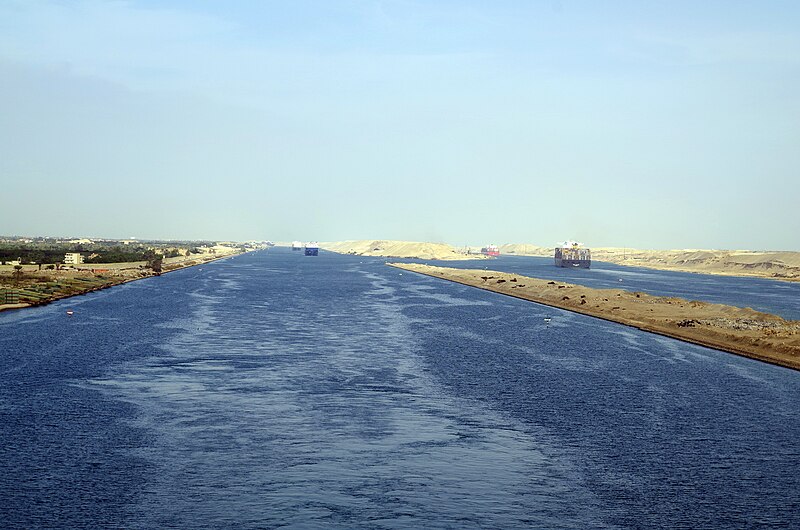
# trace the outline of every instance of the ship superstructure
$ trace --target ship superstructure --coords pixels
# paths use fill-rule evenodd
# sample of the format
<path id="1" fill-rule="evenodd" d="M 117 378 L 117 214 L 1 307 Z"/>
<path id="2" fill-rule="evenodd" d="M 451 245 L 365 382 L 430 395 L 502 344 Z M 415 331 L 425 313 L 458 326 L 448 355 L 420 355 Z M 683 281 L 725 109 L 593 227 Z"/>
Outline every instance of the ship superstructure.
<path id="1" fill-rule="evenodd" d="M 298 251 L 303 250 L 303 243 L 299 241 L 293 241 L 291 247 L 293 252 L 294 251 Z"/>
<path id="2" fill-rule="evenodd" d="M 555 266 L 559 267 L 576 268 L 590 268 L 591 262 L 591 250 L 583 247 L 581 243 L 574 241 L 565 241 L 555 248 Z"/>

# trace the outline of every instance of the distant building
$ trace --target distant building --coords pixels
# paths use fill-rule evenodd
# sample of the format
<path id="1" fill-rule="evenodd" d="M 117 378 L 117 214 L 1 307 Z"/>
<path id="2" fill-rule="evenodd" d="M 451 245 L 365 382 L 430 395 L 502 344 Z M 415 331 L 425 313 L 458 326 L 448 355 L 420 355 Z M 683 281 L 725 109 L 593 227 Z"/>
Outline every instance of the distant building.
<path id="1" fill-rule="evenodd" d="M 93 244 L 93 241 L 89 239 L 73 239 L 68 241 L 69 243 L 74 244 Z"/>
<path id="2" fill-rule="evenodd" d="M 72 264 L 72 265 L 84 263 L 84 257 L 79 253 L 66 253 L 64 259 L 64 264 Z"/>

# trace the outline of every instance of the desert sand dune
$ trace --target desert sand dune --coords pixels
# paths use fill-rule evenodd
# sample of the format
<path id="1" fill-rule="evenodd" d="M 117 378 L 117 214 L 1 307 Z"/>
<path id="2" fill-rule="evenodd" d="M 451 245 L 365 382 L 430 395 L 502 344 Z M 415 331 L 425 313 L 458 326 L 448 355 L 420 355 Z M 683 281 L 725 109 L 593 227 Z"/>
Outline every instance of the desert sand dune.
<path id="1" fill-rule="evenodd" d="M 436 260 L 448 260 L 481 259 L 480 255 L 469 255 L 464 251 L 447 244 L 441 243 L 383 240 L 351 240 L 347 241 L 320 243 L 320 248 L 339 253 L 366 256 L 407 258 L 414 258 Z"/>
<path id="2" fill-rule="evenodd" d="M 593 260 L 629 266 L 710 274 L 760 277 L 794 281 L 800 281 L 800 252 L 784 251 L 710 250 L 701 249 L 650 250 L 610 247 L 591 248 Z M 499 246 L 502 254 L 536 256 L 553 256 L 553 248 L 527 244 L 508 244 Z"/>

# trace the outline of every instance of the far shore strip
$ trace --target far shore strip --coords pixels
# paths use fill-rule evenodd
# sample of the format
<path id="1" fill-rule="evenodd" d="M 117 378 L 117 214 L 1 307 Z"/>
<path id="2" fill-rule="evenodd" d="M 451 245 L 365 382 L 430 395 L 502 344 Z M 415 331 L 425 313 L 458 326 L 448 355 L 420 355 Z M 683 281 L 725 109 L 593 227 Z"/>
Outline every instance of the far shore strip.
<path id="1" fill-rule="evenodd" d="M 36 271 L 32 274 L 47 276 L 53 279 L 63 279 L 54 275 L 65 274 L 72 278 L 89 277 L 97 277 L 96 270 L 109 270 L 119 275 L 109 277 L 104 281 L 97 284 L 89 284 L 70 292 L 54 294 L 46 299 L 33 303 L 0 304 L 0 311 L 19 309 L 44 305 L 63 299 L 73 297 L 143 279 L 180 270 L 186 268 L 228 258 L 240 254 L 240 251 L 223 255 L 199 256 L 192 258 L 173 259 L 164 264 L 162 272 L 157 274 L 149 270 L 144 270 L 139 266 L 146 262 L 132 262 L 94 265 L 97 269 L 88 268 L 68 269 L 59 271 L 51 270 Z"/>
<path id="2" fill-rule="evenodd" d="M 675 298 L 654 296 L 641 292 L 632 292 L 619 289 L 599 289 L 489 270 L 461 269 L 406 263 L 388 263 L 393 267 L 482 289 L 622 324 L 643 330 L 769 363 L 800 370 L 800 321 L 790 321 L 775 315 L 759 312 L 752 309 Z"/>

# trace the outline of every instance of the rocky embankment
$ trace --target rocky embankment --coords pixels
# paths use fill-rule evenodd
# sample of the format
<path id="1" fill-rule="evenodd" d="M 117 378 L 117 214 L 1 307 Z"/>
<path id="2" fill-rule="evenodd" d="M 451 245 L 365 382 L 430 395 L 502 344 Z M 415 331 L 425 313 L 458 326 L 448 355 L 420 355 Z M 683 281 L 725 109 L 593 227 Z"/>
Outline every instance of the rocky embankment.
<path id="1" fill-rule="evenodd" d="M 470 269 L 466 270 L 417 264 L 394 263 L 390 265 L 406 270 L 471 286 L 611 321 L 659 334 L 775 364 L 800 370 L 800 321 L 788 321 L 778 316 L 738 307 L 670 297 L 659 297 L 640 292 L 633 292 L 616 289 L 598 289 L 500 272 Z"/>

